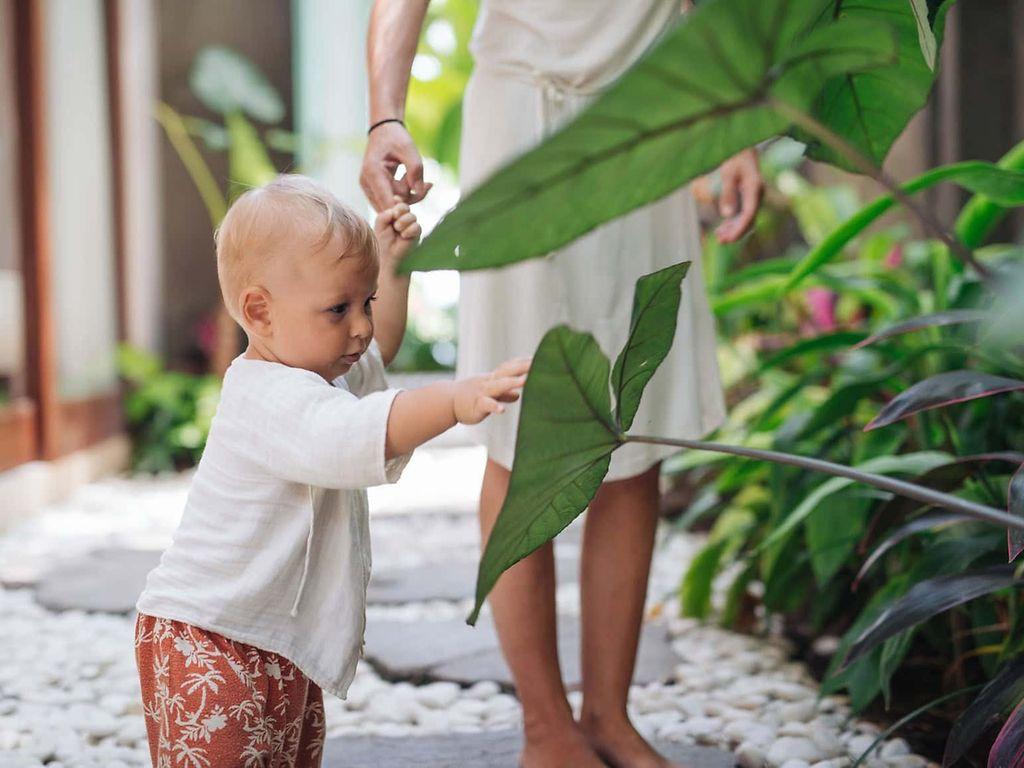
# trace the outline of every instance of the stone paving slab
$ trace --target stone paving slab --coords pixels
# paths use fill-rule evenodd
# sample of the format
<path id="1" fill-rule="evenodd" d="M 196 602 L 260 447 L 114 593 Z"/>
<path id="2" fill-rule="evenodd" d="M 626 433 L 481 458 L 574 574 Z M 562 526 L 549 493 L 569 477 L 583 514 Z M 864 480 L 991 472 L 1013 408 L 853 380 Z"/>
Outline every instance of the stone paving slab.
<path id="1" fill-rule="evenodd" d="M 127 614 L 134 610 L 135 603 L 144 586 L 147 573 L 158 564 L 161 554 L 158 550 L 113 548 L 95 550 L 87 555 L 67 561 L 44 573 L 36 584 L 36 600 L 46 608 L 55 611 L 77 610 L 108 613 Z"/>
<path id="2" fill-rule="evenodd" d="M 366 656 L 383 675 L 396 679 L 429 679 L 448 680 L 468 685 L 480 680 L 490 680 L 511 688 L 513 684 L 510 672 L 501 655 L 496 631 L 490 618 L 483 616 L 473 628 L 461 620 L 427 622 L 369 621 L 366 632 Z M 667 629 L 660 624 L 647 624 L 643 630 L 633 683 L 641 685 L 670 678 L 679 659 L 672 650 Z M 559 616 L 559 656 L 564 679 L 570 688 L 578 687 L 580 680 L 580 630 L 578 617 Z"/>
<path id="3" fill-rule="evenodd" d="M 38 601 L 45 607 L 53 611 L 80 610 L 89 612 L 130 613 L 143 589 L 147 573 L 159 563 L 161 552 L 157 550 L 109 548 L 95 550 L 86 555 L 69 559 L 40 574 L 34 585 Z M 374 570 L 368 590 L 368 603 L 380 605 L 390 605 L 432 601 L 460 601 L 472 597 L 475 589 L 477 564 L 471 561 L 459 561 L 439 567 L 434 564 L 407 568 Z M 572 556 L 558 557 L 558 583 L 570 583 L 576 580 L 578 572 L 578 560 Z"/>
<path id="4" fill-rule="evenodd" d="M 521 736 L 519 732 L 509 730 L 436 736 L 394 738 L 361 736 L 330 739 L 326 741 L 323 768 L 439 768 L 470 766 L 474 768 L 515 768 L 521 748 Z M 736 764 L 734 756 L 727 752 L 713 748 L 692 746 L 671 742 L 656 742 L 655 746 L 668 758 L 690 768 L 732 768 Z"/>
<path id="5" fill-rule="evenodd" d="M 368 603 L 378 605 L 391 605 L 438 600 L 455 602 L 472 598 L 475 593 L 478 565 L 475 561 L 458 561 L 439 565 L 434 563 L 416 567 L 373 571 L 368 589 Z M 579 562 L 576 558 L 567 556 L 557 558 L 556 571 L 558 583 L 572 583 L 578 579 Z"/>

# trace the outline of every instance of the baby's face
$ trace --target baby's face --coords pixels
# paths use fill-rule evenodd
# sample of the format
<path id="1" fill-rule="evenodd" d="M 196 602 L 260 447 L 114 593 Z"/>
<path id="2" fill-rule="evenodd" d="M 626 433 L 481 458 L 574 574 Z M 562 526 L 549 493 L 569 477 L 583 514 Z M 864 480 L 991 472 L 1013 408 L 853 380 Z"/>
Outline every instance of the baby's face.
<path id="1" fill-rule="evenodd" d="M 334 242 L 314 254 L 294 259 L 283 259 L 272 289 L 272 336 L 269 343 L 277 357 L 284 363 L 316 372 L 329 381 L 347 372 L 366 350 L 373 336 L 372 300 L 377 290 L 378 266 L 376 258 L 351 255 L 340 258 L 338 245 Z"/>

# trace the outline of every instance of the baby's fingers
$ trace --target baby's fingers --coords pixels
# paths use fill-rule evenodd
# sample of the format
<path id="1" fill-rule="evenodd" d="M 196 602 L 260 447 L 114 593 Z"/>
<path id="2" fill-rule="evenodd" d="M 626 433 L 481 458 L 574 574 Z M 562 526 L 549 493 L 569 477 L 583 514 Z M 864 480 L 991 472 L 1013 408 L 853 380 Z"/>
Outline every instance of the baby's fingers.
<path id="1" fill-rule="evenodd" d="M 497 378 L 501 377 L 525 375 L 529 371 L 532 360 L 530 357 L 520 357 L 507 360 L 498 366 L 494 371 L 492 375 Z"/>
<path id="2" fill-rule="evenodd" d="M 526 378 L 526 374 L 515 376 L 507 376 L 491 379 L 486 382 L 484 391 L 491 396 L 522 389 L 525 384 Z"/>
<path id="3" fill-rule="evenodd" d="M 399 234 L 403 239 L 410 240 L 418 239 L 422 233 L 421 225 L 417 222 L 414 221 L 412 224 L 403 229 L 399 229 Z"/>
<path id="4" fill-rule="evenodd" d="M 479 398 L 478 403 L 482 417 L 491 414 L 499 414 L 504 412 L 505 407 L 493 397 L 483 396 Z"/>

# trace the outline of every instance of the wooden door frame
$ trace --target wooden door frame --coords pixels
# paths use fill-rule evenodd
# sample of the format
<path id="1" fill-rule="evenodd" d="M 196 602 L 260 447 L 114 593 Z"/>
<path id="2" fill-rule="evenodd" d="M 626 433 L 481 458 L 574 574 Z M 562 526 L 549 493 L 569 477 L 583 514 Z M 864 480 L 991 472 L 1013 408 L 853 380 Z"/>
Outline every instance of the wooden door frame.
<path id="1" fill-rule="evenodd" d="M 12 4 L 15 58 L 16 104 L 19 139 L 18 172 L 25 324 L 25 359 L 28 396 L 14 400 L 9 407 L 0 409 L 0 470 L 34 459 L 53 460 L 123 431 L 120 384 L 114 391 L 76 400 L 60 400 L 58 392 L 54 319 L 51 314 L 53 273 L 46 139 L 46 100 L 44 63 L 44 0 L 14 0 Z M 122 177 L 123 159 L 119 65 L 120 35 L 118 0 L 103 0 L 112 172 L 112 196 L 118 342 L 126 338 L 124 197 Z"/>

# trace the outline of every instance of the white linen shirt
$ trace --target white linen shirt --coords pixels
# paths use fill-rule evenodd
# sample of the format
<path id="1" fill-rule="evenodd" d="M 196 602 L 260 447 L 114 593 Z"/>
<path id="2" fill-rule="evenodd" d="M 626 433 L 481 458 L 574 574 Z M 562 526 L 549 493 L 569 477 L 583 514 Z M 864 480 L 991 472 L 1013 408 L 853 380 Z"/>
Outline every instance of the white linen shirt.
<path id="1" fill-rule="evenodd" d="M 286 657 L 321 688 L 344 699 L 364 643 L 366 594 L 371 564 L 366 487 L 397 481 L 412 453 L 385 460 L 386 426 L 392 402 L 399 389 L 387 389 L 379 348 L 372 341 L 368 350 L 333 386 L 313 371 L 237 356 L 225 373 L 221 395 L 180 523 L 158 566 L 151 571 L 135 608 L 142 613 L 185 622 Z"/>

